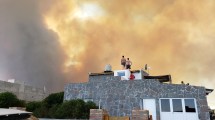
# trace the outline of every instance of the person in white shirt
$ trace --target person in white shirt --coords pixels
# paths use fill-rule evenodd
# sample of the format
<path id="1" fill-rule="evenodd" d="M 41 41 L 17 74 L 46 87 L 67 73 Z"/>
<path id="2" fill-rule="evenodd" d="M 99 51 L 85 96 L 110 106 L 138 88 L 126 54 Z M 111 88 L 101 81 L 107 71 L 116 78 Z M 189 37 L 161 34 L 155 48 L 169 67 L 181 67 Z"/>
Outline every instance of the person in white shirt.
<path id="1" fill-rule="evenodd" d="M 121 61 L 122 68 L 125 69 L 126 61 L 127 60 L 123 57 L 125 56 L 122 56 Z"/>
<path id="2" fill-rule="evenodd" d="M 132 62 L 128 59 L 130 58 L 127 58 L 126 65 L 126 69 L 131 69 Z"/>

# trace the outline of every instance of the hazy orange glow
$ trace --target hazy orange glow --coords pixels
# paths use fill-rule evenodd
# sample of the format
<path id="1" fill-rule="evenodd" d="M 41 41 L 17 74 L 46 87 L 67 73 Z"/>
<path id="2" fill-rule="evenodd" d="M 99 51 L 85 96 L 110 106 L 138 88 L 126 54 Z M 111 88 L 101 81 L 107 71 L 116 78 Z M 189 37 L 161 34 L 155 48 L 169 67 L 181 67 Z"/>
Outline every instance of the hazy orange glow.
<path id="1" fill-rule="evenodd" d="M 133 62 L 132 69 L 141 69 L 147 63 L 151 68 L 150 72 L 152 75 L 167 74 L 172 74 L 174 83 L 180 83 L 182 80 L 187 83 L 213 88 L 215 84 L 214 80 L 215 78 L 214 72 L 215 68 L 215 46 L 215 16 L 213 13 L 215 10 L 215 0 L 189 0 L 164 0 L 160 1 L 152 0 L 111 0 L 107 1 L 97 0 L 65 0 L 55 2 L 45 15 L 45 20 L 49 28 L 57 33 L 60 42 L 68 58 L 65 62 L 65 70 L 73 82 L 87 81 L 87 72 L 101 72 L 106 64 L 111 64 L 114 69 L 121 69 L 119 62 L 122 54 L 130 58 Z M 210 97 L 214 95 L 214 93 L 210 95 Z"/>

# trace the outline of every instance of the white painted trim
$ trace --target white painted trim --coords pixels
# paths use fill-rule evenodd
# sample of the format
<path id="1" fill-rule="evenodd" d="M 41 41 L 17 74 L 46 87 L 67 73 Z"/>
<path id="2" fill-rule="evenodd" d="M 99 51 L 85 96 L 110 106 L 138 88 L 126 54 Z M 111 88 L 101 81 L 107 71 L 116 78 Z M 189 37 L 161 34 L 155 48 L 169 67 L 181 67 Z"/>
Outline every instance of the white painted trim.
<path id="1" fill-rule="evenodd" d="M 167 120 L 172 120 L 174 118 L 174 114 L 184 115 L 184 117 L 185 119 L 187 115 L 196 114 L 197 116 L 196 120 L 197 119 L 198 120 L 199 118 L 198 110 L 197 105 L 196 99 L 194 98 L 160 98 L 159 101 L 160 118 L 162 120 L 164 118 L 166 119 L 164 120 L 168 119 L 162 115 L 169 114 L 169 119 Z M 186 112 L 185 107 L 185 100 L 187 99 L 192 99 L 194 100 L 195 112 L 190 112 L 192 113 Z M 174 99 L 181 99 L 182 104 L 182 108 L 183 112 L 173 112 L 173 107 L 172 100 Z M 164 99 L 168 99 L 170 103 L 170 112 L 162 112 L 161 105 L 161 100 Z M 182 118 L 181 118 L 179 119 L 184 119 Z"/>

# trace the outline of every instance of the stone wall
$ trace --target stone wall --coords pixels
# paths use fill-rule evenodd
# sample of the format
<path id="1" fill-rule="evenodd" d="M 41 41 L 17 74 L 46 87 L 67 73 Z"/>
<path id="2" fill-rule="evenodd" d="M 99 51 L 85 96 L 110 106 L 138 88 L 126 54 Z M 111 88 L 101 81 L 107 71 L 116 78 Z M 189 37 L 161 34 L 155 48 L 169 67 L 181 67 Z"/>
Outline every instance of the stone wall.
<path id="1" fill-rule="evenodd" d="M 204 87 L 193 86 L 189 86 L 180 84 L 163 84 L 156 80 L 130 80 L 128 81 L 124 80 L 120 80 L 120 77 L 115 77 L 111 75 L 103 75 L 99 76 L 89 76 L 89 83 L 79 83 L 69 84 L 65 86 L 65 91 L 64 100 L 78 99 L 93 100 L 98 106 L 100 102 L 102 108 L 107 110 L 111 116 L 131 116 L 131 111 L 134 109 L 141 109 L 141 99 L 156 99 L 157 120 L 161 119 L 160 118 L 159 105 L 159 98 L 196 98 L 197 104 L 198 113 L 201 120 L 207 120 L 209 117 L 207 101 Z"/>
<path id="2" fill-rule="evenodd" d="M 4 81 L 0 81 L 0 93 L 5 92 L 11 92 L 15 94 L 19 99 L 27 101 L 38 101 L 43 100 L 46 96 L 46 95 L 43 90 L 42 88 L 37 88 L 30 86 L 18 83 L 12 83 Z"/>

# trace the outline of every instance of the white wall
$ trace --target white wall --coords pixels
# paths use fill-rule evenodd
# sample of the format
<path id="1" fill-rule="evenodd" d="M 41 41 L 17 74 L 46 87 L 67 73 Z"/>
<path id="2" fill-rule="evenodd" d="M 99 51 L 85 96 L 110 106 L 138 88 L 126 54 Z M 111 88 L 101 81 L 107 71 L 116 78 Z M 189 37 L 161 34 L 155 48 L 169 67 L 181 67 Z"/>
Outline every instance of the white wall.
<path id="1" fill-rule="evenodd" d="M 131 73 L 129 69 L 126 69 L 126 70 L 116 70 L 114 71 L 114 76 L 121 76 L 121 80 L 129 80 Z M 142 79 L 142 73 L 141 70 L 139 72 L 132 73 L 135 76 L 135 79 L 133 80 Z M 124 76 L 121 76 L 120 74 L 124 73 Z M 119 74 L 119 73 L 121 73 Z"/>

